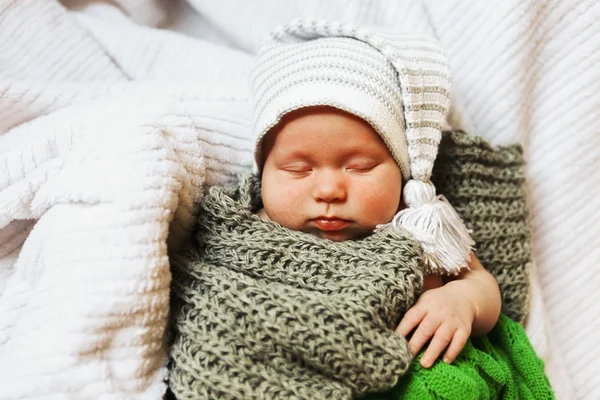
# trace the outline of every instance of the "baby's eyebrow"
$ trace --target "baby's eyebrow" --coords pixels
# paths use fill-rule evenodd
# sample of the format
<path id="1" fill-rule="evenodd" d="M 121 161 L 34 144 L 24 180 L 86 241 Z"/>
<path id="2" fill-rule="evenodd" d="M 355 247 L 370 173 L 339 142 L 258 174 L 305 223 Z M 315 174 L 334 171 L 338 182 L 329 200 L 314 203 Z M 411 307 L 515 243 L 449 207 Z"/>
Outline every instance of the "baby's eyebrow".
<path id="1" fill-rule="evenodd" d="M 365 157 L 374 158 L 378 156 L 379 152 L 377 147 L 373 145 L 367 144 L 366 145 L 359 147 L 350 148 L 343 152 L 342 154 L 347 157 Z"/>
<path id="2" fill-rule="evenodd" d="M 288 150 L 282 150 L 277 157 L 284 161 L 302 161 L 307 162 L 311 160 L 310 153 L 303 149 L 292 149 Z"/>

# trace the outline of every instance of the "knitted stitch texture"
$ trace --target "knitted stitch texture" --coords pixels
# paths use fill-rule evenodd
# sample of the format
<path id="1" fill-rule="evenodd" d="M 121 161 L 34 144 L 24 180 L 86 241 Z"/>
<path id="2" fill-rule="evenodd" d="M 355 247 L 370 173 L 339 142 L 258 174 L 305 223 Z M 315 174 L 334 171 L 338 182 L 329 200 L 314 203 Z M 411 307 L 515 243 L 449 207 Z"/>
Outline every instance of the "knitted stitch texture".
<path id="1" fill-rule="evenodd" d="M 198 251 L 174 260 L 173 284 L 175 341 L 172 348 L 170 387 L 178 398 L 350 398 L 391 388 L 406 371 L 410 360 L 405 341 L 392 333 L 400 317 L 421 290 L 422 281 L 420 251 L 407 233 L 387 229 L 360 241 L 332 242 L 283 228 L 278 224 L 260 219 L 252 213 L 261 206 L 255 178 L 248 178 L 236 188 L 214 188 L 206 198 L 199 218 Z M 443 193 L 457 204 L 457 209 L 474 232 L 481 261 L 498 279 L 503 297 L 503 311 L 520 321 L 526 313 L 529 266 L 527 217 L 522 186 L 522 156 L 518 146 L 494 149 L 482 140 L 458 131 L 444 135 L 434 176 Z M 471 393 L 483 396 L 496 390 L 512 393 L 507 387 L 518 387 L 510 358 L 504 361 L 490 353 L 505 355 L 515 351 L 515 342 L 530 349 L 529 357 L 516 357 L 518 370 L 519 360 L 526 359 L 545 393 L 552 393 L 543 374 L 543 367 L 523 334 L 503 343 L 506 348 L 478 347 L 470 341 L 456 363 L 458 369 L 438 363 L 431 374 L 423 372 L 414 362 L 409 374 L 386 396 L 430 386 L 434 381 L 442 394 L 446 379 L 461 380 Z M 502 328 L 499 334 L 506 336 L 508 331 Z M 510 326 L 503 316 L 503 327 Z"/>
<path id="2" fill-rule="evenodd" d="M 236 188 L 213 188 L 205 198 L 199 218 L 198 253 L 174 260 L 173 293 L 175 297 L 174 318 L 176 337 L 172 349 L 171 389 L 179 399 L 215 398 L 225 399 L 346 399 L 367 393 L 390 389 L 408 368 L 412 358 L 405 339 L 393 332 L 403 314 L 414 302 L 422 287 L 423 277 L 420 247 L 407 232 L 392 229 L 383 231 L 358 241 L 334 242 L 285 228 L 276 223 L 263 220 L 254 214 L 258 206 L 260 183 L 256 176 L 245 176 Z"/>
<path id="3" fill-rule="evenodd" d="M 396 387 L 386 393 L 367 395 L 364 400 L 418 400 L 427 399 L 450 400 L 545 400 L 554 399 L 554 394 L 544 371 L 543 362 L 536 354 L 522 326 L 501 313 L 498 323 L 487 336 L 470 339 L 454 362 L 450 365 L 438 360 L 431 369 L 422 368 L 419 363 L 423 350 L 418 356 L 408 372 L 402 378 Z"/>
<path id="4" fill-rule="evenodd" d="M 463 219 L 467 227 L 472 229 L 472 237 L 476 243 L 476 255 L 484 266 L 497 280 L 502 296 L 502 311 L 508 316 L 518 322 L 524 322 L 528 311 L 530 272 L 532 259 L 530 241 L 529 218 L 525 197 L 524 180 L 524 163 L 521 146 L 517 144 L 503 147 L 494 148 L 481 138 L 461 131 L 453 131 L 444 133 L 436 162 L 432 179 L 438 191 L 446 197 Z"/>

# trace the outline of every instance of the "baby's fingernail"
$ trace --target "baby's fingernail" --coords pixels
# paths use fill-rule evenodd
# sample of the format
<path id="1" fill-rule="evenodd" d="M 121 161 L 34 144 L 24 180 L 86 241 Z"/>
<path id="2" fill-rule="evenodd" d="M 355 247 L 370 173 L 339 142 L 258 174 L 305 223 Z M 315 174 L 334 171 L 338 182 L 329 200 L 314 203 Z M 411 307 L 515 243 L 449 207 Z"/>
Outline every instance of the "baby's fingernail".
<path id="1" fill-rule="evenodd" d="M 450 359 L 448 358 L 443 358 L 443 362 L 449 364 L 450 363 Z"/>

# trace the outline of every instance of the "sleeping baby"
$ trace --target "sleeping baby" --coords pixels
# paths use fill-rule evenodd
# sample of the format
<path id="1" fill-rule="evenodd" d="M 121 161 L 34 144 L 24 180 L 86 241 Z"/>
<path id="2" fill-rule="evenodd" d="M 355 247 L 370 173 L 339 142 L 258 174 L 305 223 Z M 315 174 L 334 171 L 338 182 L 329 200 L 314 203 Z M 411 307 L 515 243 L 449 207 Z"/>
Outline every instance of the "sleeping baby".
<path id="1" fill-rule="evenodd" d="M 310 20 L 293 22 L 270 35 L 261 48 L 252 77 L 256 172 L 225 188 L 212 188 L 201 205 L 195 249 L 173 261 L 174 337 L 169 385 L 175 398 L 280 399 L 417 398 L 492 398 L 529 392 L 535 398 L 551 398 L 552 393 L 540 363 L 519 325 L 500 314 L 501 298 L 497 282 L 472 252 L 473 242 L 461 218 L 443 196 L 438 196 L 430 178 L 449 104 L 450 80 L 446 58 L 435 40 L 375 32 L 341 23 Z M 511 357 L 491 357 L 492 348 L 480 349 L 470 343 L 470 338 L 485 335 L 493 329 L 502 329 L 525 344 L 519 356 L 535 367 L 526 380 L 512 374 Z"/>

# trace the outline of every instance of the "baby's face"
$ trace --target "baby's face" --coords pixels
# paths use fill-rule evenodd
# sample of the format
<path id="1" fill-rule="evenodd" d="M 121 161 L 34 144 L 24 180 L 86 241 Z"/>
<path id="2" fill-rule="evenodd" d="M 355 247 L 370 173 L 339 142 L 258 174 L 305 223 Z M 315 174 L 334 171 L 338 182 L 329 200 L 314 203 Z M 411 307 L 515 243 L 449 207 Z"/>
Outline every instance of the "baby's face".
<path id="1" fill-rule="evenodd" d="M 368 123 L 350 114 L 328 107 L 311 107 L 288 114 L 279 126 L 266 136 L 262 151 L 266 156 L 262 177 L 262 197 L 265 212 L 270 219 L 290 229 L 311 233 L 323 238 L 339 241 L 364 237 L 372 233 L 376 225 L 389 222 L 399 208 L 401 189 L 401 171 L 381 138 Z"/>

